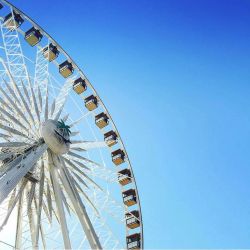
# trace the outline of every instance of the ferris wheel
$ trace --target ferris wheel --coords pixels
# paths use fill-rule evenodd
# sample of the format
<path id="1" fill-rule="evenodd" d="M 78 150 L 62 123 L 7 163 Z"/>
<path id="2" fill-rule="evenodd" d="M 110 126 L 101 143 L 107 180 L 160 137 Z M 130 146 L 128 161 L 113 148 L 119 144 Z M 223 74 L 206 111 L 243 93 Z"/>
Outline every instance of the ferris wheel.
<path id="1" fill-rule="evenodd" d="M 138 249 L 143 249 L 143 227 L 139 196 L 131 164 L 122 140 L 109 112 L 94 88 L 82 71 L 60 45 L 37 24 L 25 14 L 7 1 L 1 0 L 0 5 L 0 24 L 1 28 L 0 51 L 0 249 Z"/>

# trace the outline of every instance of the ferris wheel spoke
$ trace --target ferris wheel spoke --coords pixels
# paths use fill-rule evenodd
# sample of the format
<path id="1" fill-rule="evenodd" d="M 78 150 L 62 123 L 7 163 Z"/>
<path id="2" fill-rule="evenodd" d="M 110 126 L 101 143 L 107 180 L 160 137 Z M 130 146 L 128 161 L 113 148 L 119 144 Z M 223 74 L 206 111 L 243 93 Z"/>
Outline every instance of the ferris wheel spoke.
<path id="1" fill-rule="evenodd" d="M 30 206 L 29 208 L 30 192 L 26 187 L 26 197 L 27 205 L 26 209 L 27 209 L 28 220 L 29 228 L 31 233 L 30 234 L 32 245 L 33 248 L 35 248 L 35 230 L 34 217 L 33 208 L 32 210 Z M 32 184 L 34 184 L 33 182 Z"/>
<path id="2" fill-rule="evenodd" d="M 52 223 L 52 215 L 50 216 L 48 209 L 43 199 L 42 201 L 42 207 L 47 219 L 50 224 Z"/>
<path id="3" fill-rule="evenodd" d="M 13 136 L 5 134 L 1 133 L 0 132 L 0 136 L 1 138 L 7 140 L 5 139 L 9 139 Z M 1 121 L 1 117 L 0 119 Z"/>
<path id="4" fill-rule="evenodd" d="M 18 95 L 19 96 L 22 103 L 22 105 L 25 110 L 28 114 L 30 118 L 33 122 L 34 125 L 35 123 L 35 121 L 30 109 L 25 100 L 24 97 L 21 92 L 19 88 L 13 78 L 12 77 L 11 83 L 12 81 L 12 84 Z"/>
<path id="5" fill-rule="evenodd" d="M 7 99 L 6 101 L 2 99 L 4 98 L 0 97 L 0 103 L 1 105 L 9 110 L 9 113 L 14 113 L 15 111 L 15 115 L 19 116 L 23 122 L 26 122 L 26 124 L 30 125 L 28 121 L 24 115 L 21 113 L 20 115 L 20 110 L 18 107 L 16 110 L 16 106 L 15 103 L 13 107 L 12 105 Z"/>
<path id="6" fill-rule="evenodd" d="M 1 120 L 4 120 L 6 122 L 6 126 L 7 124 L 10 125 L 12 127 L 13 127 L 19 130 L 19 131 L 25 133 L 23 134 L 28 134 L 31 132 L 28 129 L 13 116 L 4 110 L 0 108 L 0 112 L 1 110 L 2 112 Z"/>
<path id="7" fill-rule="evenodd" d="M 54 216 L 58 223 L 59 225 L 60 223 L 60 219 L 58 213 L 56 209 L 52 208 L 52 213 Z M 60 234 L 60 231 L 58 231 L 58 234 Z M 55 200 L 55 199 L 54 198 L 54 200 Z"/>
<path id="8" fill-rule="evenodd" d="M 3 93 L 3 94 L 6 99 L 6 101 L 4 101 L 0 96 L 0 102 L 5 106 L 11 111 L 15 111 L 16 115 L 19 116 L 30 126 L 30 124 L 26 117 L 23 114 L 23 113 L 11 99 L 4 91 L 1 87 L 0 89 L 0 92 Z"/>
<path id="9" fill-rule="evenodd" d="M 97 209 L 94 205 L 93 203 L 86 194 L 75 179 L 71 174 L 67 168 L 63 158 L 61 157 L 60 156 L 60 161 L 61 161 L 64 167 L 64 171 L 68 174 L 67 175 L 73 182 L 78 191 L 82 193 L 84 197 L 89 203 L 98 215 L 99 215 L 99 213 Z M 90 178 L 79 169 L 72 163 L 70 161 L 70 166 L 71 166 L 78 172 L 83 175 L 83 177 L 91 183 L 96 187 L 100 189 L 103 189 Z M 72 172 L 72 173 L 80 183 L 81 183 L 88 189 L 89 187 L 87 183 L 83 181 L 81 177 L 79 177 L 76 173 Z"/>
<path id="10" fill-rule="evenodd" d="M 86 187 L 88 188 L 88 185 L 87 184 L 77 173 L 73 172 L 72 173 L 77 180 Z"/>
<path id="11" fill-rule="evenodd" d="M 41 92 L 39 85 L 37 87 L 38 96 L 39 104 L 39 108 L 40 114 L 42 112 L 43 102 L 43 100 Z"/>
<path id="12" fill-rule="evenodd" d="M 71 150 L 79 152 L 85 152 L 86 150 L 82 148 L 78 147 L 71 147 Z"/>
<path id="13" fill-rule="evenodd" d="M 107 147 L 107 146 L 106 142 L 102 141 L 75 141 L 71 140 L 72 145 L 77 146 L 75 147 L 83 148 L 81 149 L 85 150 L 100 148 Z M 71 148 L 72 150 L 72 147 Z"/>
<path id="14" fill-rule="evenodd" d="M 52 118 L 55 110 L 56 100 L 57 99 L 54 99 L 51 105 L 50 110 L 50 117 Z"/>
<path id="15" fill-rule="evenodd" d="M 0 128 L 6 131 L 11 133 L 22 137 L 26 139 L 32 140 L 34 140 L 25 134 L 13 128 L 3 125 L 4 124 L 0 122 Z"/>
<path id="16" fill-rule="evenodd" d="M 3 124 L 9 125 L 10 124 L 9 120 L 4 117 L 5 116 L 0 115 L 0 122 L 1 120 Z"/>
<path id="17" fill-rule="evenodd" d="M 34 203 L 35 201 L 35 207 L 37 214 L 37 221 L 35 229 L 35 249 L 39 248 L 38 247 L 39 235 L 39 231 L 40 231 L 43 247 L 45 249 L 47 249 L 46 244 L 45 236 L 43 227 L 41 221 L 41 216 L 42 204 L 40 207 L 37 205 L 37 201 L 35 198 Z M 40 201 L 40 197 L 39 195 L 39 199 Z M 40 189 L 39 190 L 40 192 Z"/>
<path id="18" fill-rule="evenodd" d="M 91 112 L 86 112 L 88 113 L 83 114 L 80 118 L 69 125 L 70 127 L 71 128 L 75 126 L 81 122 L 82 120 L 87 119 L 85 118 L 91 114 Z"/>
<path id="19" fill-rule="evenodd" d="M 38 108 L 37 100 L 36 100 L 34 91 L 32 86 L 30 84 L 30 88 L 32 100 L 33 107 L 35 111 L 38 121 L 40 122 L 40 116 Z"/>
<path id="20" fill-rule="evenodd" d="M 49 116 L 49 112 L 48 101 L 48 88 L 46 91 L 46 95 L 44 107 L 44 120 L 47 121 Z"/>
<path id="21" fill-rule="evenodd" d="M 79 170 L 78 172 L 83 176 L 85 180 L 86 180 L 96 188 L 100 190 L 104 190 L 99 186 L 101 185 L 99 185 L 92 179 L 86 174 L 83 172 Z"/>
<path id="22" fill-rule="evenodd" d="M 71 135 L 71 137 L 75 136 L 80 134 L 80 131 L 72 131 L 70 135 Z"/>
<path id="23" fill-rule="evenodd" d="M 91 160 L 86 158 L 81 155 L 75 153 L 70 150 L 69 151 L 65 157 L 66 157 L 73 159 L 71 158 L 75 159 L 74 158 L 78 160 L 82 160 L 86 163 L 90 164 L 91 165 L 96 165 L 98 166 L 99 164 Z"/>
<path id="24" fill-rule="evenodd" d="M 4 109 L 0 107 L 0 111 L 1 111 L 3 116 L 4 116 L 8 119 L 15 125 L 17 125 L 26 132 L 27 132 L 30 130 L 25 126 L 12 115 L 9 113 Z"/>
<path id="25" fill-rule="evenodd" d="M 60 114 L 65 104 L 68 97 L 69 93 L 72 88 L 72 78 L 68 79 L 67 79 L 65 83 L 61 89 L 57 97 L 56 96 L 55 111 L 55 117 L 58 117 L 53 119 L 58 119 L 59 117 L 58 113 L 59 114 Z"/>
<path id="26" fill-rule="evenodd" d="M 70 210 L 74 210 L 73 209 L 69 204 L 63 190 L 62 191 L 62 200 L 65 207 L 69 215 L 71 215 L 71 214 Z"/>
<path id="27" fill-rule="evenodd" d="M 48 155 L 49 157 L 49 164 L 52 182 L 53 189 L 54 191 L 55 201 L 59 218 L 61 228 L 64 242 L 64 247 L 67 249 L 71 249 L 71 245 L 68 231 L 64 209 L 62 201 L 61 189 L 58 184 L 58 174 L 56 170 L 57 165 L 56 167 L 53 163 L 52 153 L 50 151 Z"/>
<path id="28" fill-rule="evenodd" d="M 6 81 L 5 79 L 1 79 L 4 81 L 5 85 L 7 88 L 10 94 L 19 105 L 21 105 L 21 103 L 19 99 L 13 90 L 10 86 Z"/>
<path id="29" fill-rule="evenodd" d="M 24 181 L 23 179 L 21 186 L 18 191 L 17 194 L 14 199 L 12 204 L 8 210 L 7 214 L 4 220 L 0 226 L 0 231 L 2 230 L 5 225 L 6 225 L 11 214 L 19 198 L 22 194 L 27 183 L 27 182 L 26 178 Z"/>
<path id="30" fill-rule="evenodd" d="M 66 169 L 67 168 L 63 168 L 63 164 L 58 164 L 59 168 L 63 171 L 60 171 L 60 176 L 63 183 L 65 189 L 71 201 L 75 211 L 80 221 L 84 231 L 88 239 L 90 245 L 92 249 L 102 249 L 102 248 L 96 234 L 89 218 L 87 214 L 84 206 L 78 193 L 74 187 L 72 183 L 70 185 L 69 181 L 71 178 L 68 173 Z"/>
<path id="31" fill-rule="evenodd" d="M 23 194 L 22 192 L 19 198 L 18 208 L 17 221 L 16 231 L 15 246 L 16 249 L 20 249 L 21 248 L 22 238 L 22 227 L 23 215 L 22 217 L 23 209 Z"/>
<path id="32" fill-rule="evenodd" d="M 74 188 L 78 193 L 83 195 L 83 197 L 94 211 L 97 216 L 100 216 L 100 214 L 97 208 L 94 203 L 93 203 L 89 197 L 83 190 L 77 181 L 72 177 L 72 181 L 74 184 Z"/>
<path id="33" fill-rule="evenodd" d="M 34 200 L 35 194 L 36 183 L 34 181 L 33 183 L 32 181 L 31 186 L 27 192 L 27 208 L 28 212 L 32 210 L 32 201 Z"/>
<path id="34" fill-rule="evenodd" d="M 44 187 L 44 180 L 45 176 L 44 171 L 44 162 L 42 158 L 42 160 L 40 170 L 40 181 L 39 190 L 38 201 L 38 205 L 37 207 L 36 197 L 35 200 L 35 205 L 37 213 L 37 218 L 35 230 L 35 248 L 39 247 L 38 246 L 39 236 L 39 228 L 42 236 L 43 234 L 41 228 L 41 218 L 42 206 L 42 202 Z"/>
<path id="35" fill-rule="evenodd" d="M 46 91 L 48 86 L 49 70 L 49 62 L 44 56 L 43 52 L 46 47 L 49 49 L 48 47 L 49 45 L 49 40 L 48 43 L 44 48 L 40 46 L 37 46 L 36 57 L 35 69 L 34 80 L 34 89 L 36 90 L 39 99 L 40 105 L 41 108 L 42 106 L 43 95 L 45 98 Z M 41 87 L 42 89 L 42 94 L 41 91 Z"/>
<path id="36" fill-rule="evenodd" d="M 59 120 L 61 114 L 64 108 L 64 106 L 63 104 L 55 115 L 53 119 L 55 120 Z"/>
<path id="37" fill-rule="evenodd" d="M 80 162 L 75 160 L 72 158 L 66 158 L 65 156 L 61 156 L 61 157 L 67 164 L 68 165 L 70 166 L 77 171 L 79 170 L 79 167 L 84 169 L 87 170 L 91 171 L 89 170 L 91 169 L 84 164 Z M 77 165 L 79 166 L 78 168 Z"/>
<path id="38" fill-rule="evenodd" d="M 94 184 L 99 188 L 102 188 L 98 185 L 92 180 L 82 171 L 71 161 L 67 159 L 61 157 L 61 160 L 66 167 L 65 161 L 67 164 L 67 165 L 71 167 L 72 169 L 80 174 L 86 179 Z M 81 179 L 81 180 L 86 187 L 88 188 L 88 186 L 86 182 Z M 78 176 L 77 178 L 76 176 L 77 180 L 79 176 L 74 172 L 72 172 L 72 173 L 77 175 Z"/>
<path id="39" fill-rule="evenodd" d="M 12 192 L 9 199 L 8 204 L 8 211 L 13 203 L 16 193 L 16 189 L 17 191 L 16 187 Z"/>
<path id="40" fill-rule="evenodd" d="M 0 120 L 5 122 L 7 124 L 11 124 L 13 128 L 14 127 L 16 127 L 15 125 L 17 124 L 20 128 L 21 126 L 20 130 L 23 131 L 23 129 L 25 134 L 26 132 L 27 134 L 28 130 L 22 123 L 20 126 L 20 122 L 11 114 L 10 108 L 7 108 L 10 106 L 5 105 L 5 109 L 1 108 L 0 108 L 2 112 Z M 4 105 L 3 102 L 0 101 L 0 103 Z M 1 97 L 0 99 L 1 101 Z"/>
<path id="41" fill-rule="evenodd" d="M 52 205 L 52 201 L 50 189 L 51 188 L 49 184 L 48 183 L 47 181 L 47 194 L 46 192 L 47 201 L 48 209 L 50 220 L 52 220 L 52 209 L 53 211 Z"/>
<path id="42" fill-rule="evenodd" d="M 67 121 L 69 117 L 69 113 L 65 115 L 62 119 L 65 123 Z M 72 136 L 72 133 L 71 134 Z"/>
<path id="43" fill-rule="evenodd" d="M 73 171 L 74 170 L 81 174 L 83 178 L 92 184 L 97 188 L 101 190 L 103 189 L 93 180 L 86 174 L 78 168 L 77 168 L 75 164 L 74 164 L 70 165 L 73 167 Z M 72 166 L 74 165 L 74 167 Z M 88 188 L 88 185 L 87 186 Z"/>
<path id="44" fill-rule="evenodd" d="M 53 91 L 55 96 L 50 108 L 50 112 L 49 116 L 51 119 L 58 120 L 60 116 L 71 89 L 72 83 L 70 82 L 72 82 L 71 78 L 65 81 L 65 83 L 57 95 L 55 93 L 59 91 L 51 84 L 51 88 Z"/>
<path id="45" fill-rule="evenodd" d="M 32 101 L 30 97 L 30 95 L 26 86 L 23 81 L 21 81 L 21 85 L 24 91 L 24 94 L 28 103 L 31 105 L 32 105 Z"/>
<path id="46" fill-rule="evenodd" d="M 83 173 L 79 168 L 79 167 L 89 171 L 90 174 L 103 180 L 113 183 L 117 183 L 117 175 L 116 171 L 112 171 L 112 170 L 98 164 L 92 164 L 91 162 L 91 168 L 85 165 L 89 163 L 84 164 L 76 159 L 77 158 L 66 156 L 66 155 L 61 158 L 74 170 L 81 174 Z"/>

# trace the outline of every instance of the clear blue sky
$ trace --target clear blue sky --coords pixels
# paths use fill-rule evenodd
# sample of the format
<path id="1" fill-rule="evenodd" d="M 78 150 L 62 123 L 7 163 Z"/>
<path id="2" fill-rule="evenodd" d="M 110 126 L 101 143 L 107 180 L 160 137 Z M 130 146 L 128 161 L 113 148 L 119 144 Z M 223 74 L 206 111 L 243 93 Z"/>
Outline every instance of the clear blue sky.
<path id="1" fill-rule="evenodd" d="M 110 0 L 51 0 L 29 1 L 13 0 L 12 2 L 35 20 L 57 40 L 84 70 L 109 109 L 121 133 L 133 164 L 140 192 L 143 212 L 146 248 L 250 248 L 250 103 L 250 0 L 128 0 L 124 1 Z"/>

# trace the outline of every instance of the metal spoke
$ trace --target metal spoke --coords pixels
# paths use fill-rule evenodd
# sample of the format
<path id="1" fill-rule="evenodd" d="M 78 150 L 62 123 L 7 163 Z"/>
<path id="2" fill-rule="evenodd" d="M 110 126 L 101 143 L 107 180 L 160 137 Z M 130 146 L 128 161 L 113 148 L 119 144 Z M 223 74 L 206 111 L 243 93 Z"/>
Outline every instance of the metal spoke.
<path id="1" fill-rule="evenodd" d="M 56 170 L 57 166 L 53 163 L 52 153 L 50 151 L 49 154 L 49 164 L 52 182 L 52 184 L 54 191 L 56 205 L 60 223 L 62 231 L 64 243 L 64 247 L 67 249 L 71 249 L 71 245 L 69 237 L 68 228 L 67 229 L 66 219 L 64 211 L 64 209 L 62 201 L 62 195 L 61 190 L 58 184 L 58 174 Z"/>
<path id="2" fill-rule="evenodd" d="M 60 176 L 66 191 L 68 194 L 71 200 L 75 210 L 81 223 L 87 237 L 89 241 L 89 243 L 92 249 L 102 249 L 102 248 L 90 220 L 87 214 L 84 206 L 77 192 L 72 183 L 70 184 L 69 185 L 70 176 L 67 175 L 67 170 L 66 172 L 65 168 L 63 169 L 61 164 L 57 165 L 59 166 L 61 170 L 60 172 Z"/>

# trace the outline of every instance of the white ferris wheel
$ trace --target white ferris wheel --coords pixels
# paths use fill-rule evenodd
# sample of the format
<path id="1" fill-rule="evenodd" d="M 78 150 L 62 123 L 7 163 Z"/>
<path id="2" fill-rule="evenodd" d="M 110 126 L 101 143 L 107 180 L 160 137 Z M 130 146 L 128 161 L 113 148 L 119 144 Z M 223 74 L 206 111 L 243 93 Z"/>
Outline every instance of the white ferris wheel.
<path id="1" fill-rule="evenodd" d="M 105 105 L 89 81 L 73 60 L 53 38 L 29 17 L 7 1 L 0 0 L 0 24 L 1 28 L 0 49 L 0 249 L 139 249 L 143 249 L 143 228 L 139 196 L 131 164 L 127 153 L 118 131 Z"/>

